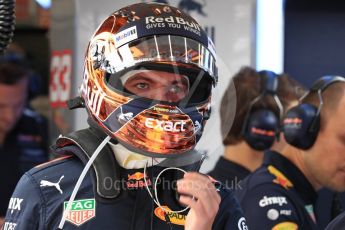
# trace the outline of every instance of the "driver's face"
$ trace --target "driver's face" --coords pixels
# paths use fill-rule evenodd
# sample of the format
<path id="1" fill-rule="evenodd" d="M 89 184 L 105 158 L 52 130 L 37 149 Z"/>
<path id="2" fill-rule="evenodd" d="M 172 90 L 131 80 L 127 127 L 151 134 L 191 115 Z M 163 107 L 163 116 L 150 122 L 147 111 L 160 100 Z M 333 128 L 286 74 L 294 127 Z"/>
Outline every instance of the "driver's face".
<path id="1" fill-rule="evenodd" d="M 188 93 L 189 89 L 189 85 L 188 78 L 182 75 L 167 72 L 151 70 L 137 73 L 126 80 L 124 84 L 124 88 L 130 92 L 136 95 L 147 98 L 161 101 L 172 102 L 178 102 L 182 100 Z"/>

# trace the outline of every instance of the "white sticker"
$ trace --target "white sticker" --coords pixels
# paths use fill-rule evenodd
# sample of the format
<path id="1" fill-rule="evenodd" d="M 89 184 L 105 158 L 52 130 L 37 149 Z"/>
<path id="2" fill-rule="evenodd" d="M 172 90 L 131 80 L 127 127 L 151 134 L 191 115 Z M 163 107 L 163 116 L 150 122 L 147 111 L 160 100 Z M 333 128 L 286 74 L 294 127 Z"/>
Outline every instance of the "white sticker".
<path id="1" fill-rule="evenodd" d="M 279 216 L 279 212 L 275 209 L 270 209 L 269 211 L 268 209 L 267 215 L 268 219 L 273 220 L 277 220 Z"/>
<path id="2" fill-rule="evenodd" d="M 121 47 L 120 46 L 138 38 L 137 30 L 136 26 L 134 26 L 129 28 L 128 28 L 122 31 L 115 35 L 115 48 Z"/>

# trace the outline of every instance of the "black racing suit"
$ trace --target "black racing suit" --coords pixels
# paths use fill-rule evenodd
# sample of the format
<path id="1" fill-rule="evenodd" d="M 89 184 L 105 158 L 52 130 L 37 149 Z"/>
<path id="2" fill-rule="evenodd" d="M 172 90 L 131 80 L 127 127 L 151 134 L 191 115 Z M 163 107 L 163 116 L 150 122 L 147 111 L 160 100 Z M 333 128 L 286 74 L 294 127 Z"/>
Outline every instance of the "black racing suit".
<path id="1" fill-rule="evenodd" d="M 153 194 L 152 186 L 157 175 L 165 167 L 159 166 L 148 167 L 144 175 L 144 169 L 124 169 L 115 164 L 116 169 L 113 176 L 100 175 L 106 173 L 103 169 L 117 161 L 108 159 L 114 159 L 113 151 L 100 152 L 100 161 L 93 164 L 93 168 L 83 181 L 70 211 L 63 229 L 106 229 L 183 229 L 187 212 L 176 214 L 170 212 L 166 214 L 154 203 L 145 186 L 150 188 Z M 13 195 L 7 212 L 4 229 L 26 230 L 31 229 L 57 229 L 68 200 L 79 176 L 84 167 L 80 157 L 85 147 L 77 142 L 76 144 L 60 144 L 55 150 L 66 155 L 71 155 L 37 167 L 25 174 L 21 179 Z M 247 229 L 240 207 L 232 191 L 224 189 L 218 183 L 217 187 L 222 199 L 218 213 L 213 224 L 213 229 Z M 184 209 L 177 203 L 176 192 L 173 188 L 175 180 L 182 177 L 171 169 L 162 174 L 157 187 L 159 200 L 166 209 L 177 210 Z M 195 164 L 184 166 L 184 169 L 189 170 L 193 168 Z M 111 157 L 106 160 L 101 157 Z M 114 197 L 109 199 L 106 197 Z"/>

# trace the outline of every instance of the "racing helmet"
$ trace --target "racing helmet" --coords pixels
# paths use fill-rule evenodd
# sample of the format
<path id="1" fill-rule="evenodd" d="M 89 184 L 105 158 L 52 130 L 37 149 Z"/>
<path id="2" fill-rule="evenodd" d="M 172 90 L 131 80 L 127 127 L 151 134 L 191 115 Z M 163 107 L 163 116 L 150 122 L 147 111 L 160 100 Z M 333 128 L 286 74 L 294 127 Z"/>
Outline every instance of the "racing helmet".
<path id="1" fill-rule="evenodd" d="M 202 28 L 193 18 L 176 8 L 168 5 L 156 3 L 138 3 L 123 8 L 115 12 L 102 22 L 91 38 L 85 56 L 83 81 L 80 90 L 90 118 L 106 133 L 130 150 L 151 157 L 172 157 L 187 153 L 194 149 L 202 134 L 206 121 L 210 115 L 210 102 L 212 91 L 217 82 L 217 76 L 216 55 L 213 43 Z"/>

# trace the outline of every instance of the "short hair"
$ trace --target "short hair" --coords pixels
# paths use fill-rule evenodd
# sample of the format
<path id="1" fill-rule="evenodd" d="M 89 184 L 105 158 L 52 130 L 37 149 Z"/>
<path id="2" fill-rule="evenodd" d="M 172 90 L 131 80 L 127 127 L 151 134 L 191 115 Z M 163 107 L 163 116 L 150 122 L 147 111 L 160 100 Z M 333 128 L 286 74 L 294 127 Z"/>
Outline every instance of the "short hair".
<path id="1" fill-rule="evenodd" d="M 322 93 L 322 97 L 323 105 L 320 114 L 320 129 L 321 129 L 326 126 L 325 125 L 331 113 L 335 111 L 337 109 L 342 98 L 345 94 L 345 82 L 335 82 L 328 86 Z M 320 101 L 319 96 L 317 91 L 315 92 L 311 92 L 300 102 L 303 103 L 308 103 L 315 106 L 317 109 L 320 105 Z"/>
<path id="2" fill-rule="evenodd" d="M 12 54 L 8 54 L 1 57 L 0 58 L 0 84 L 13 85 L 24 79 L 29 77 L 29 69 L 25 60 L 18 56 L 19 55 Z"/>
<path id="3" fill-rule="evenodd" d="M 245 66 L 241 68 L 239 72 L 234 75 L 232 80 L 229 85 L 222 98 L 220 110 L 221 122 L 221 127 L 224 145 L 235 145 L 243 140 L 242 130 L 247 112 L 250 108 L 250 103 L 262 93 L 263 82 L 258 72 L 253 68 Z M 282 104 L 284 112 L 285 113 L 291 102 L 296 101 L 306 92 L 303 86 L 286 74 L 281 74 L 278 79 L 278 85 L 277 94 Z M 251 113 L 259 109 L 271 109 L 279 118 L 279 109 L 272 96 L 265 96 L 253 106 Z M 231 125 L 229 123 L 229 116 L 232 112 L 232 108 L 228 105 L 236 98 L 236 109 L 234 119 Z M 229 125 L 231 126 L 229 130 Z"/>

